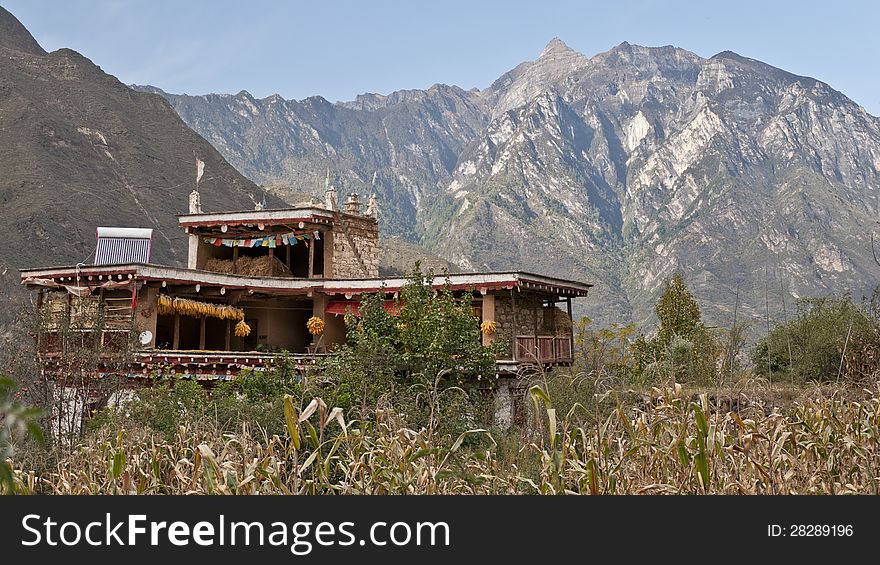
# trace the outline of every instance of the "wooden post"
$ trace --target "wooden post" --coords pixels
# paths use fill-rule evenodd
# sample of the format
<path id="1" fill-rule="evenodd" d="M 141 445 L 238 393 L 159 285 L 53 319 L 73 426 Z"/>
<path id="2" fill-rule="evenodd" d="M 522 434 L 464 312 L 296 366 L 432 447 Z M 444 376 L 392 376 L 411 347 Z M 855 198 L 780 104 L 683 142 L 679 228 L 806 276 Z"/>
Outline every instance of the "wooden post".
<path id="1" fill-rule="evenodd" d="M 314 273 L 314 253 L 315 241 L 311 239 L 309 246 L 309 260 L 308 277 L 313 279 Z"/>
<path id="2" fill-rule="evenodd" d="M 319 353 L 326 350 L 336 343 L 340 342 L 344 342 L 344 336 L 333 330 L 328 322 L 323 335 L 319 338 L 311 337 L 311 342 L 308 341 L 310 335 L 306 335 L 307 348 L 307 352 L 314 353 Z M 313 296 L 312 307 L 312 315 L 326 321 L 328 320 L 326 313 L 326 307 L 329 300 L 327 295 L 321 292 L 315 292 Z M 320 342 L 322 346 L 318 347 L 319 340 L 326 340 Z"/>
<path id="3" fill-rule="evenodd" d="M 231 321 L 227 319 L 226 323 L 225 342 L 225 351 L 231 351 L 231 332 L 232 328 Z"/>
<path id="4" fill-rule="evenodd" d="M 570 344 L 571 357 L 574 358 L 574 322 L 572 312 L 572 300 L 570 296 L 566 299 L 567 305 L 567 310 L 570 322 L 569 334 Z"/>
<path id="5" fill-rule="evenodd" d="M 534 352 L 536 361 L 541 362 L 540 355 L 540 348 L 538 338 L 538 307 L 536 302 L 533 306 L 533 318 L 534 338 L 534 342 L 535 350 Z"/>
<path id="6" fill-rule="evenodd" d="M 202 316 L 200 319 L 200 327 L 199 350 L 205 350 L 206 344 L 206 316 Z"/>
<path id="7" fill-rule="evenodd" d="M 482 310 L 481 312 L 483 321 L 495 321 L 495 296 L 487 293 L 482 300 Z M 482 334 L 482 344 L 487 347 L 492 344 L 495 338 L 495 334 Z"/>
<path id="8" fill-rule="evenodd" d="M 179 350 L 180 319 L 179 313 L 175 313 L 174 318 L 173 334 L 172 345 L 172 350 Z"/>
<path id="9" fill-rule="evenodd" d="M 510 292 L 513 317 L 512 340 L 512 359 L 517 361 L 518 356 L 517 336 L 519 332 L 519 329 L 517 317 L 517 310 L 515 294 L 512 288 Z"/>
<path id="10" fill-rule="evenodd" d="M 234 248 L 233 246 L 233 262 L 234 264 L 237 260 L 239 255 L 239 249 L 236 245 Z"/>
<path id="11" fill-rule="evenodd" d="M 288 244 L 288 245 L 284 246 L 286 247 L 286 264 L 288 268 L 292 271 L 291 260 L 291 250 L 292 246 Z"/>
<path id="12" fill-rule="evenodd" d="M 104 346 L 105 329 L 106 325 L 105 295 L 105 289 L 101 288 L 99 291 L 98 302 L 98 317 L 95 321 L 95 325 L 94 329 L 97 334 L 95 341 L 95 348 L 96 352 L 102 347 Z M 102 321 L 101 327 L 97 325 L 98 320 Z"/>
<path id="13" fill-rule="evenodd" d="M 45 314 L 42 309 L 45 296 L 44 297 L 45 290 L 41 288 L 38 290 L 37 301 L 37 318 L 36 347 L 36 352 L 39 357 L 42 348 L 41 342 L 44 331 L 46 321 Z"/>

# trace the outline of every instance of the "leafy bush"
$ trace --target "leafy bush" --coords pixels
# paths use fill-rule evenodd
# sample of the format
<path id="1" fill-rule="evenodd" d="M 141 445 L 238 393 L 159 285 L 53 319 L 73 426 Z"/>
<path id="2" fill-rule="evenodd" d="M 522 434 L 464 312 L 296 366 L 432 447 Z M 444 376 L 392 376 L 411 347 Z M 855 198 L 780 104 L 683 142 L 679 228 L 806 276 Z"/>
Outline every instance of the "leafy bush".
<path id="1" fill-rule="evenodd" d="M 574 359 L 572 372 L 578 374 L 592 374 L 598 376 L 611 376 L 621 380 L 628 378 L 632 371 L 633 361 L 630 341 L 636 330 L 636 325 L 631 323 L 626 325 L 612 324 L 611 328 L 593 328 L 591 318 L 583 317 L 576 323 L 574 335 Z"/>
<path id="2" fill-rule="evenodd" d="M 753 360 L 756 373 L 766 378 L 789 380 L 800 383 L 811 381 L 832 381 L 851 373 L 847 368 L 852 367 L 859 361 L 851 355 L 860 351 L 868 353 L 867 346 L 876 343 L 876 322 L 869 317 L 867 310 L 853 303 L 850 295 L 839 297 L 806 298 L 798 301 L 798 311 L 795 318 L 776 327 L 756 344 L 753 354 Z M 844 363 L 844 347 L 850 352 L 850 364 Z"/>

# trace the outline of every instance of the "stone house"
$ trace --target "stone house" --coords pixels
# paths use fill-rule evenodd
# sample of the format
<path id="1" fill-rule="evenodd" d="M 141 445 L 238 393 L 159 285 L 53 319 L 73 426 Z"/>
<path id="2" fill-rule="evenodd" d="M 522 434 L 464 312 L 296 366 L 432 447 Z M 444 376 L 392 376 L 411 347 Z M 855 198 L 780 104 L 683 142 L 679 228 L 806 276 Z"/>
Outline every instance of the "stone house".
<path id="1" fill-rule="evenodd" d="M 89 366 L 90 378 L 114 375 L 144 383 L 159 370 L 208 382 L 233 378 L 243 369 L 261 369 L 271 366 L 283 351 L 302 369 L 346 341 L 344 314 L 350 309 L 356 314 L 360 298 L 366 293 L 384 292 L 389 309 L 407 279 L 379 277 L 379 222 L 374 198 L 363 213 L 357 195 L 351 194 L 340 210 L 331 187 L 322 205 L 314 203 L 283 209 L 205 213 L 200 210 L 196 193 L 189 214 L 179 216 L 179 224 L 189 239 L 187 268 L 150 264 L 150 230 L 99 228 L 95 264 L 21 270 L 21 282 L 36 293 L 41 319 L 38 348 L 42 371 L 48 379 L 62 379 L 70 370 L 71 333 L 80 350 L 94 350 L 97 361 Z M 566 365 L 572 362 L 571 300 L 586 295 L 592 285 L 521 272 L 466 273 L 435 277 L 433 284 L 437 289 L 448 283 L 456 293 L 470 293 L 479 321 L 496 321 L 497 333 L 481 335 L 485 345 L 504 338 L 509 345 L 497 361 L 499 419 L 510 420 L 510 384 L 524 366 Z M 308 331 L 311 318 L 321 319 L 324 330 L 317 336 Z"/>

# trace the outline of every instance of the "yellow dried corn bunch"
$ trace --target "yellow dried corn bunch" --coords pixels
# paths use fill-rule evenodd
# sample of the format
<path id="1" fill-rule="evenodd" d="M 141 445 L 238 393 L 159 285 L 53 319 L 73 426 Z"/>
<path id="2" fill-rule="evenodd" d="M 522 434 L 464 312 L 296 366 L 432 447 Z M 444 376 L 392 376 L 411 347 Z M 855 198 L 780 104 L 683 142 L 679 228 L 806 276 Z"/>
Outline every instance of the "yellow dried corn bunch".
<path id="1" fill-rule="evenodd" d="M 159 295 L 157 303 L 158 311 L 159 315 L 167 315 L 173 313 L 173 301 L 171 297 L 167 295 Z"/>
<path id="2" fill-rule="evenodd" d="M 322 334 L 325 328 L 325 322 L 320 318 L 316 316 L 312 316 L 307 322 L 307 327 L 310 334 L 314 335 L 318 335 Z"/>
<path id="3" fill-rule="evenodd" d="M 251 328 L 244 320 L 240 320 L 235 326 L 234 331 L 235 336 L 240 337 L 247 337 L 251 332 Z"/>
<path id="4" fill-rule="evenodd" d="M 244 311 L 239 308 L 227 305 L 215 304 L 182 298 L 175 298 L 165 295 L 160 295 L 157 302 L 158 308 L 158 313 L 163 315 L 172 314 L 177 314 L 195 317 L 212 317 L 224 320 L 240 321 L 244 319 Z"/>
<path id="5" fill-rule="evenodd" d="M 495 334 L 497 330 L 497 323 L 494 321 L 490 321 L 488 320 L 481 323 L 480 327 L 481 333 L 488 335 Z"/>

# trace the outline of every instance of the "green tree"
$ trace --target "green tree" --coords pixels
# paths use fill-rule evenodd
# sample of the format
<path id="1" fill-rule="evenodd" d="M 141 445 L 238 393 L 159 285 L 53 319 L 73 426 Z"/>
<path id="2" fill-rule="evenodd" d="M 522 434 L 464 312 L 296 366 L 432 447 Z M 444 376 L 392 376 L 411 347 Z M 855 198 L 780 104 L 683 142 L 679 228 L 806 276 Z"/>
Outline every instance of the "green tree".
<path id="1" fill-rule="evenodd" d="M 347 343 L 325 360 L 319 372 L 326 381 L 327 387 L 326 399 L 333 405 L 342 407 L 348 412 L 355 410 L 361 419 L 367 418 L 383 396 L 393 396 L 396 384 L 395 375 L 401 363 L 401 353 L 398 346 L 400 328 L 384 305 L 384 294 L 378 293 L 363 296 L 359 309 L 360 318 L 355 317 L 351 312 L 346 313 Z"/>
<path id="2" fill-rule="evenodd" d="M 673 379 L 677 381 L 708 383 L 713 381 L 719 350 L 718 340 L 702 322 L 699 305 L 686 286 L 680 273 L 675 273 L 665 284 L 664 290 L 654 309 L 660 324 L 656 334 L 650 337 L 641 335 L 633 344 L 634 374 L 637 379 L 647 382 Z"/>
<path id="3" fill-rule="evenodd" d="M 455 296 L 448 281 L 441 289 L 435 289 L 432 284 L 434 277 L 432 273 L 422 274 L 418 262 L 395 302 L 395 316 L 384 307 L 384 292 L 363 297 L 358 318 L 350 314 L 346 316 L 347 342 L 325 363 L 324 372 L 331 380 L 338 396 L 332 400 L 337 406 L 360 407 L 360 418 L 366 418 L 382 396 L 386 396 L 407 415 L 412 425 L 434 426 L 443 415 L 454 416 L 448 408 L 454 404 L 458 413 L 475 412 L 479 388 L 491 386 L 495 372 L 494 351 L 481 344 L 478 319 L 473 314 L 471 293 Z M 459 417 L 457 424 L 466 424 Z M 348 395 L 348 403 L 341 396 Z"/>

